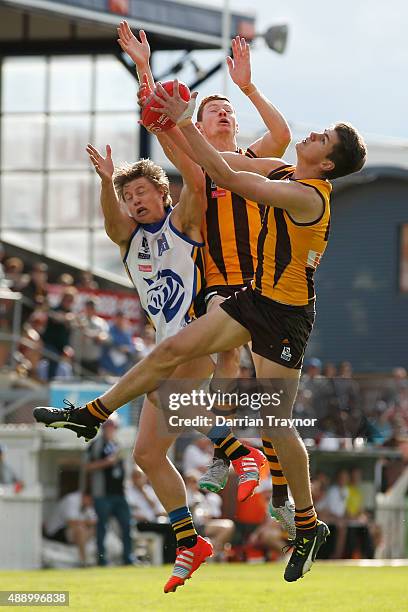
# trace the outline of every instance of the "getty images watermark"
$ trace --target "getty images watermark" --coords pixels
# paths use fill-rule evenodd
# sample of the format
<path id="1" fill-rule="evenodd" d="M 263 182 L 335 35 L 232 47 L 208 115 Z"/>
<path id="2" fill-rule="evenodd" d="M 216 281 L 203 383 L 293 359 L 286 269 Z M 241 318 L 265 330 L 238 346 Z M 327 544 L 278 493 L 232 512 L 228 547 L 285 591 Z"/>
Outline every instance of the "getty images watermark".
<path id="1" fill-rule="evenodd" d="M 169 414 L 168 419 L 169 426 L 179 428 L 198 427 L 227 426 L 232 428 L 265 427 L 284 428 L 315 427 L 318 418 L 292 418 L 284 406 L 287 392 L 282 389 L 273 392 L 245 391 L 240 390 L 231 392 L 213 391 L 202 389 L 194 389 L 189 391 L 168 393 L 166 397 L 167 408 L 174 414 Z M 253 412 L 260 412 L 256 417 Z M 219 414 L 224 410 L 227 414 Z M 236 415 L 237 411 L 244 414 Z M 275 414 L 271 414 L 272 409 Z"/>

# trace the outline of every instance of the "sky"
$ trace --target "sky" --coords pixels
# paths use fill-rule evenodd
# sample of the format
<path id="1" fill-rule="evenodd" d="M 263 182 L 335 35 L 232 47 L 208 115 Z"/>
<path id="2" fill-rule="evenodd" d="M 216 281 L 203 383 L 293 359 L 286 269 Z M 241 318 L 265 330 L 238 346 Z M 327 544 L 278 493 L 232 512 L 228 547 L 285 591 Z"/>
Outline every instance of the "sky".
<path id="1" fill-rule="evenodd" d="M 292 125 L 303 130 L 324 128 L 336 121 L 346 120 L 355 125 L 365 136 L 381 140 L 398 139 L 408 140 L 408 2 L 404 0 L 343 0 L 335 2 L 324 0 L 291 0 L 284 3 L 273 0 L 230 0 L 231 10 L 248 11 L 248 4 L 256 14 L 257 32 L 263 33 L 270 25 L 285 23 L 289 25 L 289 37 L 286 51 L 282 56 L 268 49 L 262 39 L 257 40 L 252 51 L 252 68 L 253 80 L 261 91 L 281 110 Z M 236 107 L 241 125 L 250 130 L 262 128 L 250 104 L 232 83 L 227 92 Z M 203 95 L 221 90 L 223 81 L 220 75 L 215 75 L 199 88 L 199 93 Z M 221 56 L 221 51 L 196 53 L 195 57 L 202 67 L 212 66 Z M 161 69 L 168 64 L 168 58 L 158 57 L 154 66 Z M 192 74 L 187 70 L 178 76 L 190 83 Z M 206 0 L 206 4 L 222 5 L 221 0 Z"/>

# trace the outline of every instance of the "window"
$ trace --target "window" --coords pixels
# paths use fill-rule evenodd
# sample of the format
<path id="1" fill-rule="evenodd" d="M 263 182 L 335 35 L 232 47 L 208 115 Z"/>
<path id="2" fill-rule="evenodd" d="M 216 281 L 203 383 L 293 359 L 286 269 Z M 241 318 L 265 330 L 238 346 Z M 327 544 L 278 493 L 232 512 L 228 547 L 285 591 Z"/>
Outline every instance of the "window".
<path id="1" fill-rule="evenodd" d="M 104 154 L 106 144 L 111 144 L 115 163 L 134 162 L 138 156 L 138 132 L 137 81 L 115 57 L 83 55 L 79 56 L 65 56 L 5 58 L 1 65 L 1 122 L 0 181 L 1 197 L 0 220 L 0 239 L 84 268 L 88 267 L 119 275 L 126 279 L 118 248 L 106 236 L 99 200 L 100 180 L 89 161 L 85 148 L 90 141 Z"/>

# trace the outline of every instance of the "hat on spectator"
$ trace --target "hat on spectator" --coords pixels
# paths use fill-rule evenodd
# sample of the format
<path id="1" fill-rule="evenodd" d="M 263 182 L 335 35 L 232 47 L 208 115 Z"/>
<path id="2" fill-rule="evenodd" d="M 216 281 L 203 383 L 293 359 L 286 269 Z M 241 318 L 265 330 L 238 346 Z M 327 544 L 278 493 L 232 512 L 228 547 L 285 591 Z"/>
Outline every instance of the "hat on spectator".
<path id="1" fill-rule="evenodd" d="M 309 359 L 307 363 L 307 367 L 312 367 L 319 368 L 319 370 L 322 366 L 322 363 L 320 359 L 315 357 L 313 357 Z"/>

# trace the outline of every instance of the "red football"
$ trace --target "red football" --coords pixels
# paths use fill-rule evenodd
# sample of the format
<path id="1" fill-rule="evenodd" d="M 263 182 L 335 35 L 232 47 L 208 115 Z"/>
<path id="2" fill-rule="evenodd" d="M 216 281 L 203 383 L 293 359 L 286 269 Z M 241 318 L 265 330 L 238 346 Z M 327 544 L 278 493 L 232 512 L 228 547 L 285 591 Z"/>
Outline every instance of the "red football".
<path id="1" fill-rule="evenodd" d="M 153 93 L 147 99 L 142 111 L 141 117 L 143 125 L 148 129 L 154 132 L 164 132 L 174 127 L 175 123 L 165 115 L 151 110 L 151 108 L 157 108 L 161 105 L 153 98 Z M 182 99 L 186 101 L 190 101 L 190 91 L 187 85 L 179 81 L 179 93 Z M 173 81 L 169 81 L 162 83 L 163 88 L 171 95 L 173 94 Z M 156 92 L 159 97 L 162 96 Z"/>

